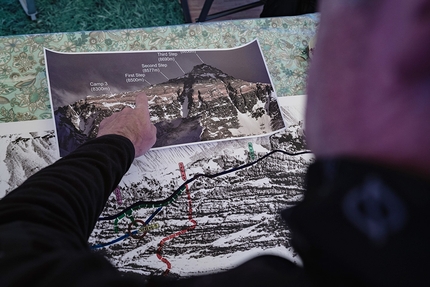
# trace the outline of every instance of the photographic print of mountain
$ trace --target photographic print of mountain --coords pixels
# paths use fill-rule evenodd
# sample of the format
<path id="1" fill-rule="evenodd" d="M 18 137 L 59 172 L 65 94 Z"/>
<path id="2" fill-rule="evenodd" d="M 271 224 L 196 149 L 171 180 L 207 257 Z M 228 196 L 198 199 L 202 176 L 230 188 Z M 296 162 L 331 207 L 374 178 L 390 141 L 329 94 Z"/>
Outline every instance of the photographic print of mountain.
<path id="1" fill-rule="evenodd" d="M 66 155 L 80 144 L 97 135 L 99 123 L 105 118 L 127 106 L 134 106 L 136 94 L 144 91 L 148 97 L 151 120 L 157 127 L 157 141 L 154 148 L 240 138 L 268 135 L 285 128 L 284 122 L 278 105 L 277 98 L 258 43 L 254 41 L 247 45 L 234 49 L 171 51 L 116 52 L 102 53 L 76 53 L 66 54 L 45 50 L 46 64 L 51 98 L 56 126 L 56 132 L 61 156 Z"/>

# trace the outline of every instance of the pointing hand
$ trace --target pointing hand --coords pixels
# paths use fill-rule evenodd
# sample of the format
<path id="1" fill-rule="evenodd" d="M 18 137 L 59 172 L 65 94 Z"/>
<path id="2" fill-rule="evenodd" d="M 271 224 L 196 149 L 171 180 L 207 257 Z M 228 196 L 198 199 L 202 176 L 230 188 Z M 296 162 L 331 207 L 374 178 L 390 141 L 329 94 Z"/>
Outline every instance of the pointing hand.
<path id="1" fill-rule="evenodd" d="M 99 136 L 110 134 L 115 134 L 124 136 L 131 140 L 135 148 L 135 157 L 139 157 L 149 150 L 156 142 L 156 127 L 151 123 L 149 114 L 148 101 L 145 93 L 141 93 L 136 96 L 136 107 L 133 109 L 129 107 L 125 107 L 121 112 L 115 113 L 111 116 L 103 120 L 100 124 L 98 135 Z"/>

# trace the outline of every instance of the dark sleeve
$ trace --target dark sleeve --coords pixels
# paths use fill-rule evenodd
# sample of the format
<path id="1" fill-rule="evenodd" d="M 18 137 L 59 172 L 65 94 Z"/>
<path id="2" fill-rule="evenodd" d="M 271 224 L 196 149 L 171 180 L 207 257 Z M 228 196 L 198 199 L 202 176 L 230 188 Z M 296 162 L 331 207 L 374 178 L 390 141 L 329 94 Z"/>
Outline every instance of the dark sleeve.
<path id="1" fill-rule="evenodd" d="M 0 201 L 0 225 L 14 221 L 18 221 L 38 224 L 69 236 L 69 241 L 76 241 L 72 244 L 86 246 L 88 238 L 103 208 L 108 197 L 130 166 L 134 158 L 134 148 L 132 144 L 127 138 L 116 135 L 107 135 L 89 141 L 81 146 L 72 153 L 40 171 L 28 179 L 20 186 Z"/>
<path id="2" fill-rule="evenodd" d="M 81 287 L 106 286 L 145 286 L 145 277 L 122 274 L 101 255 L 90 251 L 87 240 L 111 192 L 117 185 L 133 161 L 135 152 L 132 144 L 125 136 L 107 135 L 87 142 L 65 157 L 34 175 L 0 201 L 0 286 L 77 286 Z"/>
<path id="3" fill-rule="evenodd" d="M 389 167 L 349 158 L 334 159 L 320 160 L 310 166 L 306 181 L 307 186 L 304 200 L 295 207 L 283 211 L 282 215 L 292 232 L 292 244 L 301 257 L 306 271 L 319 286 L 429 286 L 428 271 L 430 267 L 430 233 L 428 228 L 430 221 L 430 181 L 403 170 L 396 170 Z"/>

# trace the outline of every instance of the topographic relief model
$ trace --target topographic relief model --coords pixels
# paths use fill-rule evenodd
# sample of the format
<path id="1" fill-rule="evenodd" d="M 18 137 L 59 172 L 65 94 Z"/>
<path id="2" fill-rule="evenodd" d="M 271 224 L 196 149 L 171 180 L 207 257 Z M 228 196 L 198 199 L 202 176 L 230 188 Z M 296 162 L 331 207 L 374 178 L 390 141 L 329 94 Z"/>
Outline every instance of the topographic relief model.
<path id="1" fill-rule="evenodd" d="M 105 209 L 90 239 L 93 249 L 101 250 L 120 270 L 148 274 L 169 274 L 173 276 L 187 276 L 223 270 L 236 266 L 245 260 L 261 254 L 274 254 L 299 261 L 289 244 L 289 232 L 279 216 L 280 210 L 294 205 L 302 199 L 305 170 L 313 159 L 309 154 L 291 156 L 277 151 L 258 162 L 251 164 L 274 150 L 301 151 L 305 148 L 301 107 L 282 107 L 288 126 L 286 130 L 272 135 L 257 138 L 215 142 L 150 151 L 144 157 L 136 159 L 127 174 L 109 199 Z M 251 166 L 229 173 L 218 175 L 247 164 Z M 197 179 L 180 188 L 188 179 Z"/>
<path id="2" fill-rule="evenodd" d="M 96 136 L 99 124 L 105 117 L 121 110 L 126 106 L 134 106 L 136 93 L 145 92 L 148 97 L 151 120 L 157 127 L 157 141 L 154 148 L 158 148 L 203 142 L 268 135 L 285 128 L 275 92 L 257 41 L 236 49 L 218 50 L 170 51 L 87 53 L 66 54 L 45 50 L 46 66 L 60 152 L 61 157 L 66 155 L 82 143 Z"/>

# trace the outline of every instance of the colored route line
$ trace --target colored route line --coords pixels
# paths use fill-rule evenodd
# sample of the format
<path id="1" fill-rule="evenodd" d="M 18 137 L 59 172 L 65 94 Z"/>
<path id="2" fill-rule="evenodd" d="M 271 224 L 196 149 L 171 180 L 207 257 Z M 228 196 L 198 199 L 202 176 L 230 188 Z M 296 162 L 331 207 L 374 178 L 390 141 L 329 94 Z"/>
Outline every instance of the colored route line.
<path id="1" fill-rule="evenodd" d="M 255 159 L 255 154 L 252 142 L 249 142 L 248 145 L 249 153 L 249 157 L 251 161 L 254 161 Z"/>
<path id="2" fill-rule="evenodd" d="M 187 184 L 185 186 L 188 202 L 188 219 L 192 224 L 192 225 L 188 227 L 170 235 L 162 239 L 158 245 L 158 248 L 156 252 L 157 258 L 166 264 L 166 269 L 163 273 L 163 275 L 165 275 L 169 274 L 171 268 L 171 264 L 166 258 L 162 256 L 162 250 L 165 243 L 166 242 L 180 236 L 185 233 L 194 229 L 197 224 L 197 222 L 193 219 L 192 214 L 192 210 L 191 195 Z M 181 178 L 185 181 L 187 180 L 185 170 L 184 164 L 180 161 L 179 166 L 181 174 Z"/>
<path id="3" fill-rule="evenodd" d="M 161 211 L 162 207 L 159 207 L 153 212 L 139 229 L 134 231 L 130 232 L 130 230 L 125 234 L 111 241 L 104 243 L 93 245 L 92 244 L 91 249 L 93 249 L 102 248 L 119 242 L 129 237 L 135 238 L 136 237 L 132 235 L 136 235 L 139 231 L 143 232 L 148 231 L 148 228 L 155 229 L 150 227 L 149 224 L 156 215 Z M 115 227 L 115 231 L 118 229 L 117 224 Z M 138 238 L 142 238 L 144 236 L 142 236 Z M 156 228 L 158 228 L 158 223 L 157 226 Z M 133 223 L 133 222 L 134 221 L 130 222 Z"/>
<path id="4" fill-rule="evenodd" d="M 189 201 L 189 219 L 194 225 L 189 228 L 193 229 L 197 223 L 192 218 L 191 200 L 187 185 L 200 177 L 214 178 L 249 167 L 261 161 L 275 153 L 282 153 L 290 156 L 294 156 L 311 153 L 311 151 L 307 150 L 296 152 L 290 152 L 282 150 L 274 150 L 256 160 L 243 165 L 232 168 L 216 174 L 196 174 L 191 179 L 186 180 L 186 174 L 183 166 L 180 165 L 181 176 L 184 181 L 187 180 L 168 197 L 162 200 L 156 201 L 139 201 L 125 208 L 120 212 L 116 214 L 104 217 L 101 217 L 97 220 L 115 220 L 114 225 L 115 229 L 118 230 L 118 221 L 127 216 L 132 222 L 133 220 L 131 215 L 132 211 L 142 208 L 147 208 L 158 207 L 145 222 L 147 226 L 155 216 L 161 211 L 162 207 L 172 203 L 181 194 L 183 190 L 187 190 L 187 193 Z M 141 230 L 136 230 L 131 233 L 127 233 L 124 235 L 109 242 L 91 246 L 92 249 L 105 247 L 114 244 L 127 238 L 132 234 L 135 234 Z M 248 143 L 248 147 L 251 161 L 255 156 L 255 152 L 253 148 L 252 143 Z"/>
<path id="5" fill-rule="evenodd" d="M 119 205 L 122 205 L 123 201 L 122 200 L 121 187 L 119 186 L 118 185 L 114 191 L 114 193 L 116 197 L 116 199 Z"/>

